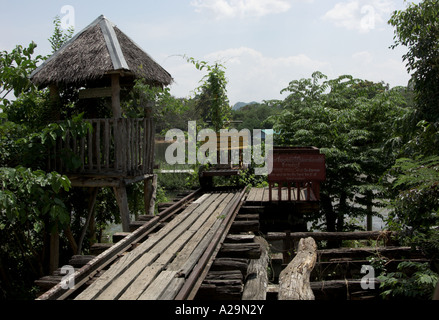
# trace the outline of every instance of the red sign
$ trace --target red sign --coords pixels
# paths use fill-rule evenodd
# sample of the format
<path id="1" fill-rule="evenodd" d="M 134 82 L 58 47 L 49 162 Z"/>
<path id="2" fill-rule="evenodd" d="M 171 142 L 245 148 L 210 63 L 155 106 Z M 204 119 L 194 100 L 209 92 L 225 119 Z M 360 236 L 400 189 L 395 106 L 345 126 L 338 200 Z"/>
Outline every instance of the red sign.
<path id="1" fill-rule="evenodd" d="M 318 150 L 314 149 L 307 150 L 305 149 L 273 149 L 273 168 L 272 172 L 268 177 L 268 181 L 292 181 L 296 182 L 309 181 L 324 181 L 326 178 L 325 155 L 318 153 Z"/>

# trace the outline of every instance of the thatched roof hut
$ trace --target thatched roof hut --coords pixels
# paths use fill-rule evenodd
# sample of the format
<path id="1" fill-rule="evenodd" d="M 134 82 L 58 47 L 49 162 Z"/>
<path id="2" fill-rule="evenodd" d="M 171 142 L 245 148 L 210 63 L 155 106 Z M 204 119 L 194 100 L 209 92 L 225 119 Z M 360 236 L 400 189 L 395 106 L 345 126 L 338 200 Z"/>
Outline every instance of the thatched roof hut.
<path id="1" fill-rule="evenodd" d="M 40 86 L 47 86 L 51 84 L 64 84 L 84 86 L 107 77 L 111 74 L 118 73 L 125 77 L 132 78 L 142 78 L 155 85 L 168 86 L 173 80 L 170 74 L 157 63 L 134 42 L 105 17 L 101 15 L 87 27 L 78 33 L 34 71 L 30 77 L 33 82 Z"/>

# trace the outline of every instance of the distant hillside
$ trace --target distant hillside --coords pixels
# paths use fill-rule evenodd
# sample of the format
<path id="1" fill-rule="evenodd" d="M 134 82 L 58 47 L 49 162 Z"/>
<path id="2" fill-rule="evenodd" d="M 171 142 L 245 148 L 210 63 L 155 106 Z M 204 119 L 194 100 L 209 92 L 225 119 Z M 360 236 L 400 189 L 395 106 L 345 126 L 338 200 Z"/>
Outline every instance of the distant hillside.
<path id="1" fill-rule="evenodd" d="M 247 105 L 254 104 L 258 104 L 258 102 L 253 101 L 248 103 L 244 102 L 238 102 L 231 108 L 234 110 L 238 110 L 243 107 Z"/>

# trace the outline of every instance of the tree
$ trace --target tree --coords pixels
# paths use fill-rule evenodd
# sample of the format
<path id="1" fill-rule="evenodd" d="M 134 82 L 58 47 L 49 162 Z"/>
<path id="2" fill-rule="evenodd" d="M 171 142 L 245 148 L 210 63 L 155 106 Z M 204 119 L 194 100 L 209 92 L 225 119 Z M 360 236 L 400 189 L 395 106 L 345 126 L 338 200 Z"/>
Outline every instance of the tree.
<path id="1" fill-rule="evenodd" d="M 386 151 L 385 143 L 393 134 L 392 129 L 396 120 L 404 114 L 403 102 L 399 90 L 391 90 L 382 83 L 374 83 L 344 75 L 329 81 L 323 73 L 315 72 L 310 79 L 293 80 L 282 92 L 290 93 L 285 100 L 280 102 L 283 110 L 278 116 L 274 116 L 274 129 L 278 134 L 276 143 L 281 145 L 304 146 L 316 146 L 326 155 L 327 167 L 327 180 L 322 184 L 320 216 L 314 219 L 325 218 L 327 231 L 342 231 L 346 229 L 345 216 L 357 217 L 372 213 L 372 201 L 376 197 L 377 185 L 380 175 L 393 164 L 393 154 Z M 360 207 L 354 203 L 364 204 L 366 208 Z"/>
<path id="2" fill-rule="evenodd" d="M 218 63 L 211 65 L 204 61 L 197 61 L 193 58 L 187 58 L 187 61 L 195 65 L 196 68 L 201 71 L 205 68 L 209 73 L 202 78 L 203 84 L 197 88 L 198 94 L 196 97 L 196 107 L 199 111 L 202 118 L 205 122 L 210 122 L 216 133 L 227 126 L 231 113 L 231 109 L 227 95 L 227 80 L 225 76 L 225 67 Z"/>
<path id="3" fill-rule="evenodd" d="M 413 111 L 408 115 L 414 120 L 405 122 L 404 129 L 407 133 L 400 157 L 389 172 L 389 180 L 393 180 L 389 193 L 392 200 L 392 208 L 388 222 L 391 228 L 400 231 L 400 241 L 425 248 L 430 256 L 439 257 L 439 232 L 434 227 L 439 221 L 439 205 L 438 201 L 439 183 L 438 169 L 439 165 L 439 67 L 439 24 L 437 18 L 439 14 L 439 0 L 425 0 L 417 4 L 409 4 L 405 10 L 395 11 L 389 22 L 395 29 L 395 34 L 393 48 L 400 46 L 407 46 L 407 53 L 403 55 L 403 59 L 407 64 L 407 70 L 412 73 L 411 83 L 415 94 Z"/>
<path id="4" fill-rule="evenodd" d="M 439 24 L 437 18 L 439 14 L 439 1 L 435 0 L 425 0 L 417 4 L 412 3 L 404 10 L 395 11 L 388 23 L 395 27 L 394 43 L 390 48 L 395 48 L 399 46 L 404 46 L 408 49 L 407 53 L 403 55 L 403 59 L 407 64 L 407 71 L 412 74 L 412 81 L 416 95 L 416 99 L 418 110 L 418 120 L 422 119 L 431 122 L 437 122 L 439 118 L 439 77 Z"/>

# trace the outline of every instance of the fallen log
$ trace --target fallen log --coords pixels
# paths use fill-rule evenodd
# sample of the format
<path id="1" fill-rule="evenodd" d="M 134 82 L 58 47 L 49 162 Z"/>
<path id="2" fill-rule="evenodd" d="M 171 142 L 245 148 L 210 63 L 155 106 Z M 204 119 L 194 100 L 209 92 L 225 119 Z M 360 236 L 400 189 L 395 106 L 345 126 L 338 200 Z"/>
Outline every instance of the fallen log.
<path id="1" fill-rule="evenodd" d="M 244 287 L 242 298 L 242 300 L 266 300 L 266 293 L 267 289 L 268 281 L 267 269 L 269 260 L 269 245 L 265 239 L 261 237 L 255 237 L 254 241 L 260 244 L 261 251 L 261 255 L 259 259 L 252 259 L 249 264 L 247 271 L 247 278 Z"/>
<path id="2" fill-rule="evenodd" d="M 278 300 L 315 300 L 314 295 L 310 285 L 310 275 L 317 261 L 317 245 L 313 238 L 300 239 L 297 253 L 295 257 L 285 269 L 280 273 L 279 280 L 279 291 Z"/>

